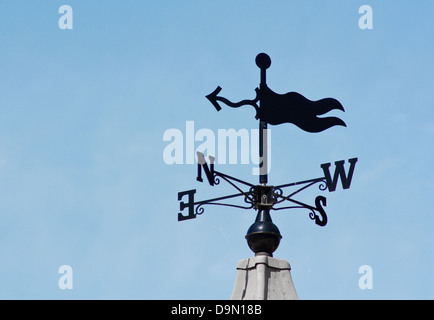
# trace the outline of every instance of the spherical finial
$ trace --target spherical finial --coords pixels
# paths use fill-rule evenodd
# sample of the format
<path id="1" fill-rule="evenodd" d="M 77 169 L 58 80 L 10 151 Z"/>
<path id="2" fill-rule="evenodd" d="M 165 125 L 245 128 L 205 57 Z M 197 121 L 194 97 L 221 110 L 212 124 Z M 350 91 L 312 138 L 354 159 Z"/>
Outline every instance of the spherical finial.
<path id="1" fill-rule="evenodd" d="M 256 254 L 265 254 L 271 256 L 274 251 L 278 248 L 280 241 L 282 237 L 278 228 L 272 221 L 269 213 L 269 209 L 264 209 L 259 212 L 256 219 L 255 223 L 248 229 L 246 237 L 245 237 L 251 250 Z"/>
<path id="2" fill-rule="evenodd" d="M 264 53 L 259 53 L 261 54 L 258 54 L 255 61 L 257 65 L 260 69 L 267 69 L 269 68 L 271 64 L 271 60 L 269 56 L 268 55 Z"/>

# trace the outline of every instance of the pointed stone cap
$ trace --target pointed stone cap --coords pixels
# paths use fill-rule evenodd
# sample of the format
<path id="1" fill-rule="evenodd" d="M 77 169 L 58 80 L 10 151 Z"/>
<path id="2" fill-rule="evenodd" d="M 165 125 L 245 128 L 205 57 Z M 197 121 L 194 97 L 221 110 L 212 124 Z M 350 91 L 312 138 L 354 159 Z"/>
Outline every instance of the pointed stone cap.
<path id="1" fill-rule="evenodd" d="M 238 261 L 237 270 L 237 274 L 231 300 L 297 300 L 299 299 L 294 286 L 290 272 L 291 268 L 289 263 L 284 260 L 278 259 L 264 255 L 259 255 L 251 258 Z"/>

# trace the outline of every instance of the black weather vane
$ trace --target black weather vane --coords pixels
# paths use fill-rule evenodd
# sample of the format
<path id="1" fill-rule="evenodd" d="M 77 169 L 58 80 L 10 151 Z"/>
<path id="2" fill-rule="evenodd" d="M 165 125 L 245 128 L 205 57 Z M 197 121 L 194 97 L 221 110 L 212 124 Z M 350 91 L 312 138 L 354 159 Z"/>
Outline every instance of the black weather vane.
<path id="1" fill-rule="evenodd" d="M 233 108 L 249 105 L 256 109 L 256 117 L 259 121 L 259 147 L 260 165 L 259 184 L 252 184 L 217 171 L 214 167 L 214 157 L 209 156 L 209 167 L 202 153 L 197 152 L 198 162 L 197 181 L 203 182 L 203 171 L 209 184 L 213 186 L 219 184 L 223 180 L 233 186 L 239 192 L 234 194 L 201 201 L 195 201 L 195 189 L 177 193 L 181 211 L 188 209 L 186 215 L 178 212 L 178 220 L 181 221 L 195 218 L 204 212 L 204 205 L 218 205 L 258 210 L 256 221 L 249 229 L 246 236 L 249 246 L 255 253 L 264 252 L 271 255 L 278 247 L 281 237 L 280 232 L 271 219 L 270 210 L 297 209 L 307 209 L 310 217 L 318 226 L 326 226 L 328 219 L 325 211 L 326 201 L 325 196 L 317 196 L 313 205 L 302 202 L 296 199 L 296 195 L 317 183 L 320 190 L 334 192 L 340 179 L 343 189 L 350 188 L 357 158 L 348 159 L 349 167 L 346 173 L 344 160 L 335 162 L 335 170 L 333 176 L 330 172 L 331 163 L 320 164 L 324 175 L 316 178 L 275 186 L 267 185 L 268 181 L 266 134 L 267 124 L 276 125 L 284 123 L 291 123 L 308 132 L 320 132 L 337 125 L 342 126 L 347 126 L 339 117 L 317 117 L 335 109 L 345 111 L 339 100 L 327 98 L 316 101 L 311 101 L 295 91 L 280 95 L 274 92 L 266 85 L 266 70 L 271 66 L 271 59 L 266 53 L 259 53 L 256 58 L 256 63 L 260 70 L 260 87 L 255 89 L 256 97 L 252 100 L 244 100 L 235 103 L 218 95 L 223 88 L 218 87 L 206 97 L 218 111 L 222 110 L 219 102 Z M 222 201 L 239 197 L 243 199 L 243 205 L 222 202 Z M 289 195 L 284 195 L 284 188 L 295 188 Z M 242 187 L 249 187 L 243 191 Z M 186 196 L 188 201 L 183 201 Z"/>

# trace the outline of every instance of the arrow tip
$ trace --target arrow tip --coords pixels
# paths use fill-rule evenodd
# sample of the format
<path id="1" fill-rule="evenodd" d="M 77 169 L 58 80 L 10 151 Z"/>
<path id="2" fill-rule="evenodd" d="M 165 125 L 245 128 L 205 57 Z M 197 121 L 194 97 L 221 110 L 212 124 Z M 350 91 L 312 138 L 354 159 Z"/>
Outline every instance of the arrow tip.
<path id="1" fill-rule="evenodd" d="M 222 89 L 219 85 L 214 91 L 206 96 L 206 97 L 213 105 L 216 109 L 218 111 L 222 110 L 221 109 L 221 108 L 217 102 L 217 100 L 216 98 L 218 94 Z"/>

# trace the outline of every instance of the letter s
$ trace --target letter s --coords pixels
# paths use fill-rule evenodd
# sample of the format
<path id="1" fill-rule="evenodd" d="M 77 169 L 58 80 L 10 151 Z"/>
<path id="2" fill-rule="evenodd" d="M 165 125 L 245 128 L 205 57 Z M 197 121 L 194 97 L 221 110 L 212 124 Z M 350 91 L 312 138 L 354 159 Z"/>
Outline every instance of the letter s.
<path id="1" fill-rule="evenodd" d="M 314 214 L 315 223 L 320 226 L 325 226 L 327 223 L 327 216 L 324 209 L 323 209 L 322 205 L 326 206 L 326 198 L 323 196 L 317 196 L 315 200 L 315 204 L 318 211 L 320 213 L 321 219 L 320 218 L 317 214 Z"/>

